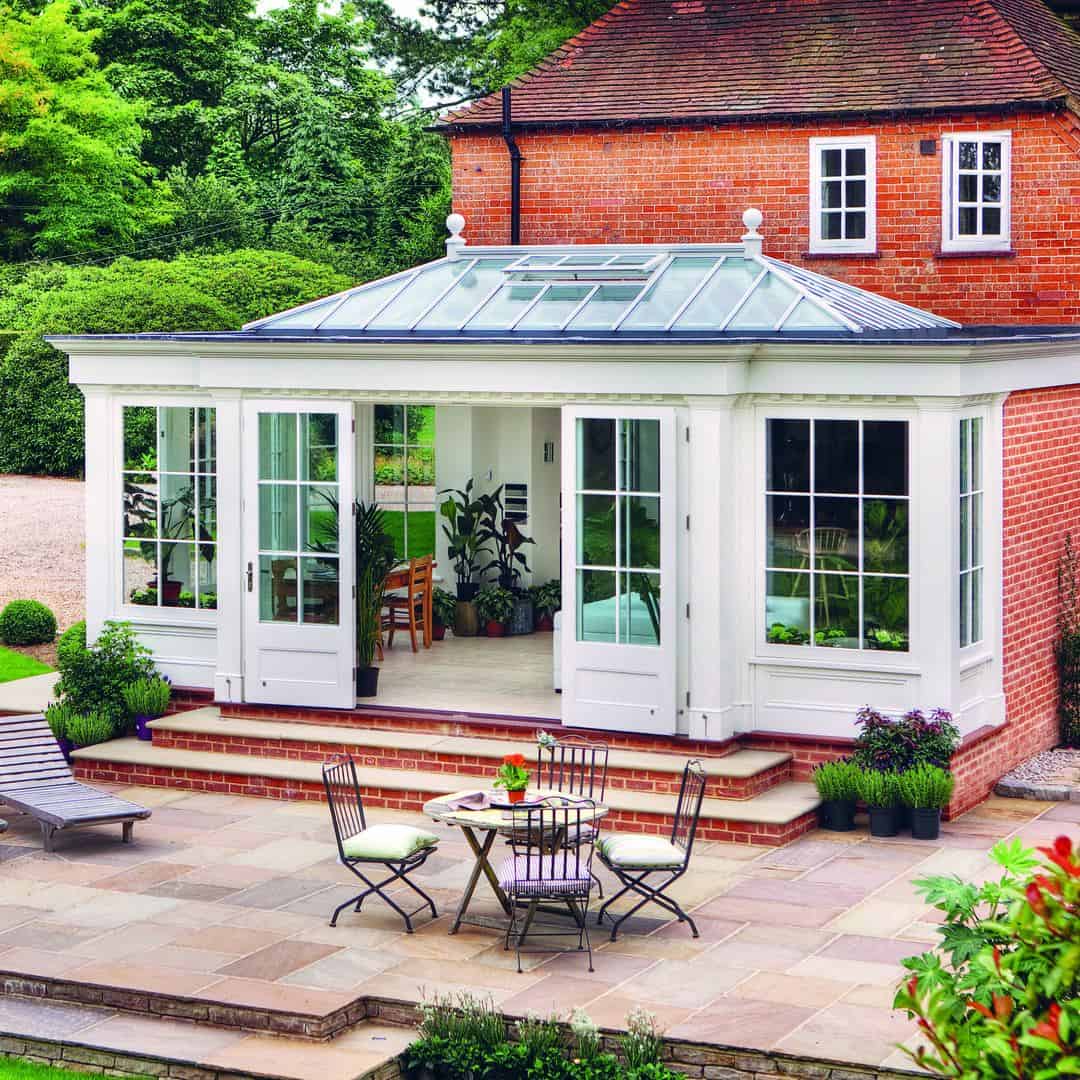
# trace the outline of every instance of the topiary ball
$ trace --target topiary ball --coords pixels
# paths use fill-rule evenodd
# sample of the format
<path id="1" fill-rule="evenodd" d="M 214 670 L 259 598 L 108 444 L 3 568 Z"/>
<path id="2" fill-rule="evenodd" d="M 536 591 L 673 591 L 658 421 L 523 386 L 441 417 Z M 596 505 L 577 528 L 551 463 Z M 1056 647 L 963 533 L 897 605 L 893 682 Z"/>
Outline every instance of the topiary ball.
<path id="1" fill-rule="evenodd" d="M 86 623 L 84 619 L 70 626 L 61 636 L 57 646 L 58 665 L 62 671 L 64 667 L 74 661 L 78 655 L 86 651 Z"/>
<path id="2" fill-rule="evenodd" d="M 19 646 L 51 643 L 56 637 L 57 625 L 55 616 L 47 606 L 35 600 L 16 600 L 10 602 L 0 613 L 0 638 L 5 644 Z"/>

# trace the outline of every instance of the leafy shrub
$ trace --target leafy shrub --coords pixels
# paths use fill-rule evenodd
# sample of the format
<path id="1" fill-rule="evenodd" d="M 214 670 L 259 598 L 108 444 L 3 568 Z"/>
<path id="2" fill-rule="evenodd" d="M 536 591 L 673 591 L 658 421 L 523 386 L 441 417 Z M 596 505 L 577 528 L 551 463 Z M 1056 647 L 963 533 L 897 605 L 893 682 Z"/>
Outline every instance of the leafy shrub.
<path id="1" fill-rule="evenodd" d="M 122 690 L 123 699 L 130 715 L 154 718 L 162 716 L 167 710 L 171 694 L 171 687 L 166 679 L 157 676 L 138 680 Z"/>
<path id="2" fill-rule="evenodd" d="M 56 618 L 47 606 L 36 600 L 23 599 L 10 601 L 0 614 L 0 640 L 9 645 L 19 646 L 49 643 L 55 639 L 57 630 Z"/>
<path id="3" fill-rule="evenodd" d="M 56 689 L 61 701 L 76 713 L 84 715 L 96 712 L 107 718 L 117 732 L 125 727 L 130 715 L 124 696 L 124 690 L 140 679 L 154 677 L 155 671 L 149 650 L 137 640 L 129 623 L 109 621 L 92 646 L 80 645 L 76 636 L 58 648 L 58 666 L 61 674 Z M 85 643 L 85 624 L 81 632 Z"/>
<path id="4" fill-rule="evenodd" d="M 899 775 L 899 789 L 903 805 L 916 809 L 941 809 L 948 805 L 954 786 L 954 777 L 942 769 L 930 764 L 921 764 Z"/>
<path id="5" fill-rule="evenodd" d="M 44 713 L 45 719 L 54 737 L 58 740 L 70 738 L 69 732 L 71 721 L 75 715 L 69 707 L 60 702 L 53 701 L 47 706 Z"/>
<path id="6" fill-rule="evenodd" d="M 953 721 L 952 714 L 943 709 L 934 709 L 928 719 L 921 710 L 914 709 L 895 720 L 868 705 L 858 711 L 856 722 L 860 730 L 851 760 L 863 768 L 901 772 L 921 763 L 930 763 L 946 770 L 959 741 L 959 732 Z"/>
<path id="7" fill-rule="evenodd" d="M 769 626 L 767 632 L 767 642 L 772 644 L 793 645 L 803 645 L 809 641 L 809 633 L 797 627 L 788 625 L 777 621 Z"/>
<path id="8" fill-rule="evenodd" d="M 900 804 L 899 775 L 893 772 L 882 772 L 871 769 L 863 769 L 859 771 L 858 786 L 858 795 L 868 808 L 888 808 Z"/>
<path id="9" fill-rule="evenodd" d="M 103 712 L 93 711 L 85 714 L 71 714 L 67 727 L 67 737 L 73 742 L 76 747 L 85 747 L 104 742 L 113 737 L 116 732 L 115 725 L 109 716 Z"/>
<path id="10" fill-rule="evenodd" d="M 1073 550 L 1071 534 L 1066 534 L 1063 551 L 1057 567 L 1057 586 L 1059 605 L 1055 651 L 1059 680 L 1059 720 L 1062 745 L 1069 747 L 1080 747 L 1080 567 L 1077 554 Z"/>
<path id="11" fill-rule="evenodd" d="M 1080 859 L 1068 836 L 1059 836 L 1050 847 L 1040 848 L 1041 861 L 1017 840 L 1000 842 L 989 853 L 1005 873 L 978 886 L 955 877 L 930 877 L 914 882 L 929 902 L 945 914 L 938 949 L 903 961 L 913 975 L 896 995 L 895 1006 L 917 1021 L 928 1046 L 910 1054 L 921 1068 L 940 1075 L 975 1080 L 1003 1080 L 1010 1077 L 1043 1080 L 1077 1074 L 1080 1031 Z"/>
<path id="12" fill-rule="evenodd" d="M 546 616 L 552 616 L 561 609 L 562 600 L 561 593 L 561 580 L 553 579 L 530 590 L 534 605 L 534 609 L 537 617 Z"/>
<path id="13" fill-rule="evenodd" d="M 413 1079 L 433 1073 L 444 1080 L 520 1080 L 527 1077 L 531 1080 L 676 1080 L 680 1075 L 661 1063 L 662 1039 L 653 1016 L 636 1008 L 627 1019 L 628 1032 L 620 1042 L 625 1065 L 614 1054 L 603 1050 L 597 1026 L 580 1010 L 573 1012 L 568 1036 L 554 1020 L 527 1019 L 516 1026 L 517 1041 L 510 1041 L 504 1021 L 490 1002 L 478 1002 L 465 993 L 456 999 L 438 998 L 421 1006 L 420 1038 L 405 1051 L 405 1073 Z"/>
<path id="14" fill-rule="evenodd" d="M 476 601 L 477 609 L 480 617 L 486 621 L 504 623 L 509 620 L 513 613 L 516 601 L 514 594 L 509 590 L 496 585 L 480 591 Z"/>
<path id="15" fill-rule="evenodd" d="M 64 663 L 74 658 L 77 654 L 86 649 L 86 620 L 80 620 L 65 631 L 60 637 L 57 646 L 58 663 L 62 671 Z"/>
<path id="16" fill-rule="evenodd" d="M 821 764 L 814 769 L 813 779 L 822 801 L 854 801 L 859 796 L 860 769 L 851 762 L 844 759 Z"/>

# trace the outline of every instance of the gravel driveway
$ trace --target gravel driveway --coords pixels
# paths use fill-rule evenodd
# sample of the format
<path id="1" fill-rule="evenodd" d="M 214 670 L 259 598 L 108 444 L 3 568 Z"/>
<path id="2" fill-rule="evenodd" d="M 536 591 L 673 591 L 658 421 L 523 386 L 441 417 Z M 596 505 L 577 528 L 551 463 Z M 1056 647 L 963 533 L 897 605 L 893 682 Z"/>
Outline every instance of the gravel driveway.
<path id="1" fill-rule="evenodd" d="M 85 615 L 84 483 L 78 480 L 0 474 L 0 610 L 10 599 L 36 598 L 53 609 L 61 631 Z"/>

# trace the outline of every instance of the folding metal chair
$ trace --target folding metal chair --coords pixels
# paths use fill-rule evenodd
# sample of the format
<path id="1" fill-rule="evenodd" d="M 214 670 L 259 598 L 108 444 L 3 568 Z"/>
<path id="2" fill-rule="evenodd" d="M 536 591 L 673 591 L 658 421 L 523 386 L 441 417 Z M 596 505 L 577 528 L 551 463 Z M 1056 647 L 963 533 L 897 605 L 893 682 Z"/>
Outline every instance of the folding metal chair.
<path id="1" fill-rule="evenodd" d="M 589 972 L 594 971 L 587 922 L 589 901 L 593 884 L 591 869 L 594 847 L 591 835 L 585 828 L 594 819 L 596 804 L 591 800 L 548 795 L 540 804 L 514 810 L 510 837 L 512 852 L 504 861 L 498 873 L 499 883 L 510 902 L 510 919 L 504 947 L 509 950 L 511 941 L 515 941 L 518 969 L 520 973 L 522 947 L 539 910 L 548 913 L 552 904 L 564 905 L 573 920 L 573 929 L 548 924 L 546 928 L 534 931 L 533 937 L 564 937 L 576 931 L 579 951 L 588 950 Z M 580 838 L 576 845 L 565 842 L 569 834 Z"/>
<path id="2" fill-rule="evenodd" d="M 602 802 L 606 788 L 609 748 L 607 744 L 589 741 L 580 736 L 570 735 L 544 745 L 537 744 L 537 786 L 542 790 L 548 790 Z M 590 842 L 595 843 L 599 828 L 599 822 L 584 825 L 584 829 Z M 594 873 L 599 898 L 603 899 L 603 885 Z M 570 844 L 577 841 L 571 834 L 567 839 Z"/>
<path id="3" fill-rule="evenodd" d="M 350 756 L 344 755 L 323 764 L 322 773 L 340 860 L 366 887 L 362 892 L 341 904 L 333 911 L 329 926 L 335 926 L 340 913 L 352 905 L 357 913 L 367 897 L 375 893 L 403 918 L 408 933 L 413 933 L 412 918 L 429 907 L 433 918 L 439 917 L 433 900 L 407 876 L 422 865 L 437 847 L 438 836 L 408 825 L 382 824 L 367 827 L 355 763 Z M 413 911 L 405 911 L 384 889 L 396 882 L 402 883 L 420 896 L 425 902 Z M 390 875 L 378 881 L 372 880 L 361 868 L 384 867 Z"/>
<path id="4" fill-rule="evenodd" d="M 688 867 L 705 792 L 706 774 L 699 760 L 689 760 L 684 768 L 670 841 L 658 836 L 620 834 L 606 835 L 599 843 L 597 853 L 600 860 L 616 877 L 623 887 L 603 904 L 598 913 L 597 924 L 601 925 L 606 915 L 613 918 L 611 940 L 615 941 L 619 926 L 647 904 L 654 903 L 690 926 L 694 938 L 700 936 L 694 921 L 677 902 L 666 894 L 666 890 L 685 873 Z M 629 892 L 642 898 L 637 904 L 616 918 L 609 915 L 608 907 Z M 655 875 L 664 875 L 664 880 L 654 885 L 648 880 Z"/>

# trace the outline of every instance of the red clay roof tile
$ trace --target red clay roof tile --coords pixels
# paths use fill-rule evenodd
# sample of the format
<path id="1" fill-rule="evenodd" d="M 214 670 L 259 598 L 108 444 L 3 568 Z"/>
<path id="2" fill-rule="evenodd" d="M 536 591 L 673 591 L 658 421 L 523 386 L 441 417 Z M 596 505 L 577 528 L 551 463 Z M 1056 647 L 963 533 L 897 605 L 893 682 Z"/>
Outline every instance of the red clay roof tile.
<path id="1" fill-rule="evenodd" d="M 624 0 L 513 84 L 514 124 L 534 125 L 762 116 L 957 109 L 1056 102 L 1080 94 L 1080 38 L 1037 0 Z M 501 114 L 499 95 L 492 95 L 444 117 L 443 124 L 469 126 L 498 124 Z"/>

